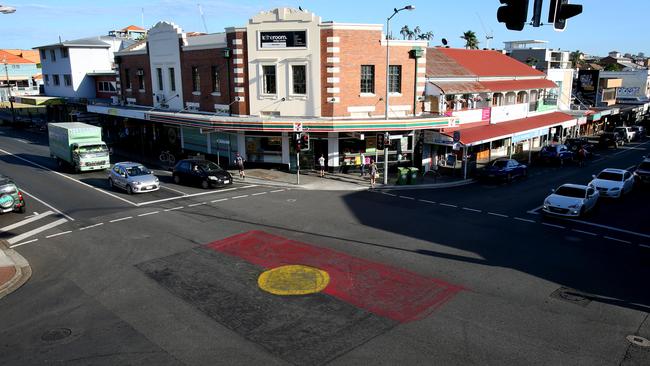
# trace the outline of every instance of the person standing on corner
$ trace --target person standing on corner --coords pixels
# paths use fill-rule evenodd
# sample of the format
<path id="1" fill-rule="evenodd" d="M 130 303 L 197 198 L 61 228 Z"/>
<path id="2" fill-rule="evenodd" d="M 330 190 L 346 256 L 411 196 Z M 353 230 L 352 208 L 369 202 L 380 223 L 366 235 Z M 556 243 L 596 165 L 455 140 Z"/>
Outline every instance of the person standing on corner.
<path id="1" fill-rule="evenodd" d="M 366 156 L 365 158 L 365 153 L 361 153 L 360 158 L 360 165 L 361 171 L 360 175 L 361 177 L 365 176 L 366 165 L 365 162 Z"/>
<path id="2" fill-rule="evenodd" d="M 325 160 L 323 155 L 321 154 L 320 158 L 318 160 L 320 171 L 319 175 L 322 179 L 325 175 Z"/>
<path id="3" fill-rule="evenodd" d="M 370 181 L 371 189 L 374 189 L 377 176 L 378 176 L 377 166 L 374 160 L 372 158 L 370 161 L 370 168 L 369 166 L 370 174 Z"/>
<path id="4" fill-rule="evenodd" d="M 239 152 L 237 152 L 235 158 L 235 163 L 238 168 L 240 177 L 241 179 L 245 179 L 244 162 L 244 160 L 242 156 L 241 156 Z"/>

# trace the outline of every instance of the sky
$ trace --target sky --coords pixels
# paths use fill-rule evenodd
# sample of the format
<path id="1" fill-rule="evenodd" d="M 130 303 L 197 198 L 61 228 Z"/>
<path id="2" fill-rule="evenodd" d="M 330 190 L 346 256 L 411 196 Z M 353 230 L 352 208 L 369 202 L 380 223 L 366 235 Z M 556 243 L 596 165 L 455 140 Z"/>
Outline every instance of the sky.
<path id="1" fill-rule="evenodd" d="M 424 32 L 432 30 L 434 37 L 430 45 L 440 45 L 442 37 L 447 39 L 451 47 L 463 47 L 462 33 L 472 29 L 480 39 L 480 47 L 487 47 L 485 35 L 493 35 L 494 39 L 490 40 L 490 48 L 503 48 L 503 41 L 536 39 L 549 41 L 547 47 L 571 51 L 578 50 L 591 55 L 605 55 L 612 50 L 634 54 L 642 52 L 650 56 L 650 44 L 647 40 L 647 16 L 650 12 L 650 2 L 639 0 L 619 0 L 615 2 L 600 0 L 571 0 L 584 6 L 583 13 L 569 20 L 565 31 L 556 33 L 551 25 L 535 28 L 528 26 L 521 32 L 506 30 L 504 23 L 497 23 L 496 14 L 500 0 L 466 0 L 462 1 L 426 0 L 307 0 L 300 1 L 280 0 L 238 0 L 234 1 L 214 0 L 121 0 L 99 1 L 77 0 L 0 0 L 0 4 L 16 7 L 17 11 L 12 14 L 0 14 L 0 48 L 15 48 L 30 49 L 36 46 L 57 42 L 59 38 L 67 40 L 107 34 L 109 30 L 122 28 L 132 24 L 149 28 L 160 20 L 173 21 L 185 31 L 205 32 L 198 5 L 201 4 L 208 32 L 222 32 L 225 27 L 245 25 L 250 17 L 259 12 L 283 6 L 306 9 L 321 17 L 323 21 L 331 20 L 335 22 L 385 24 L 386 18 L 392 14 L 393 8 L 414 5 L 415 11 L 402 11 L 390 21 L 394 36 L 399 37 L 399 28 L 407 24 L 411 29 L 418 25 Z M 545 0 L 542 20 L 546 20 L 550 0 Z M 529 18 L 532 14 L 532 1 Z"/>

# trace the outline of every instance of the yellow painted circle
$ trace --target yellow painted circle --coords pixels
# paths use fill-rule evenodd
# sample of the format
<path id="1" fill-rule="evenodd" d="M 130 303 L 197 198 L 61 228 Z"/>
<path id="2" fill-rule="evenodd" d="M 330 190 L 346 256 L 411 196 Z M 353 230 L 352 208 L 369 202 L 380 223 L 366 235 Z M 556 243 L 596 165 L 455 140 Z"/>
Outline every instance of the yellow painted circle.
<path id="1" fill-rule="evenodd" d="M 265 291 L 277 295 L 305 295 L 319 292 L 326 288 L 330 280 L 329 274 L 323 270 L 303 265 L 286 265 L 263 272 L 258 279 L 258 286 Z"/>

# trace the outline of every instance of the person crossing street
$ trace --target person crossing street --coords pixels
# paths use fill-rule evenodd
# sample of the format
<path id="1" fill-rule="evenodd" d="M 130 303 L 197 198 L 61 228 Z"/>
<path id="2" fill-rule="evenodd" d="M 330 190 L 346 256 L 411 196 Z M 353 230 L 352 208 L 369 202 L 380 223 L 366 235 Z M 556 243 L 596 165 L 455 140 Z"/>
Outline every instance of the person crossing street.
<path id="1" fill-rule="evenodd" d="M 237 152 L 235 158 L 235 163 L 238 168 L 240 177 L 241 179 L 245 179 L 244 162 L 244 160 L 242 156 L 241 156 L 239 152 Z"/>

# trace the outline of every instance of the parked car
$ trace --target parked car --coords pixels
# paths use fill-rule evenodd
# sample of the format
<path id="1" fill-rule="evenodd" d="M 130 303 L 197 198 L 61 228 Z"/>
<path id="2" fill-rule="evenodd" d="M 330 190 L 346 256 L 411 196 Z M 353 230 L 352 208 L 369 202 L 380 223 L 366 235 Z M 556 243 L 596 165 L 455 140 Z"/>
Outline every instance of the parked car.
<path id="1" fill-rule="evenodd" d="M 173 169 L 172 174 L 173 179 L 176 184 L 184 183 L 198 185 L 205 189 L 216 186 L 224 186 L 234 183 L 231 174 L 214 163 L 210 161 L 204 160 L 185 159 L 178 162 Z"/>
<path id="2" fill-rule="evenodd" d="M 13 180 L 5 176 L 0 176 L 0 214 L 11 212 L 25 213 L 26 208 L 24 198 L 22 193 Z"/>
<path id="3" fill-rule="evenodd" d="M 597 204 L 599 196 L 599 192 L 592 186 L 588 186 L 573 184 L 564 184 L 555 190 L 552 190 L 552 194 L 545 198 L 542 208 L 542 211 L 547 214 L 571 217 L 579 217 L 593 210 Z"/>
<path id="4" fill-rule="evenodd" d="M 586 151 L 586 157 L 589 158 L 593 154 L 594 146 L 590 143 L 588 139 L 584 137 L 579 137 L 577 138 L 568 138 L 565 140 L 565 144 L 570 151 L 574 153 L 575 156 L 577 156 L 579 150 L 582 148 Z"/>
<path id="5" fill-rule="evenodd" d="M 644 126 L 640 125 L 636 124 L 638 125 L 631 126 L 632 129 L 635 133 L 636 139 L 639 140 L 645 139 L 646 135 L 646 130 Z"/>
<path id="6" fill-rule="evenodd" d="M 629 142 L 634 140 L 635 138 L 635 132 L 631 129 L 633 128 L 629 127 L 620 126 L 614 128 L 614 131 L 620 133 L 624 136 L 625 142 Z"/>
<path id="7" fill-rule="evenodd" d="M 160 186 L 159 180 L 151 171 L 141 164 L 133 162 L 121 162 L 115 164 L 108 174 L 108 182 L 110 187 L 117 187 L 126 190 L 128 194 L 148 192 L 158 190 Z"/>
<path id="8" fill-rule="evenodd" d="M 604 132 L 599 135 L 599 141 L 598 143 L 601 148 L 605 148 L 612 147 L 617 148 L 625 144 L 625 140 L 622 134 L 618 132 Z"/>
<path id="9" fill-rule="evenodd" d="M 632 173 L 626 170 L 609 168 L 603 170 L 597 175 L 592 176 L 593 178 L 589 185 L 594 186 L 599 192 L 601 197 L 610 197 L 619 198 L 633 189 L 635 179 Z"/>
<path id="10" fill-rule="evenodd" d="M 575 154 L 569 150 L 567 146 L 562 144 L 557 144 L 555 145 L 549 145 L 545 146 L 540 150 L 539 157 L 542 161 L 547 162 L 557 162 L 562 164 L 566 161 L 573 160 Z"/>
<path id="11" fill-rule="evenodd" d="M 528 168 L 527 166 L 513 159 L 501 158 L 503 159 L 497 159 L 489 163 L 481 172 L 481 178 L 488 179 L 503 179 L 510 181 L 517 177 L 526 177 Z"/>
<path id="12" fill-rule="evenodd" d="M 644 160 L 638 165 L 633 173 L 638 183 L 650 183 L 650 158 L 644 158 Z"/>

